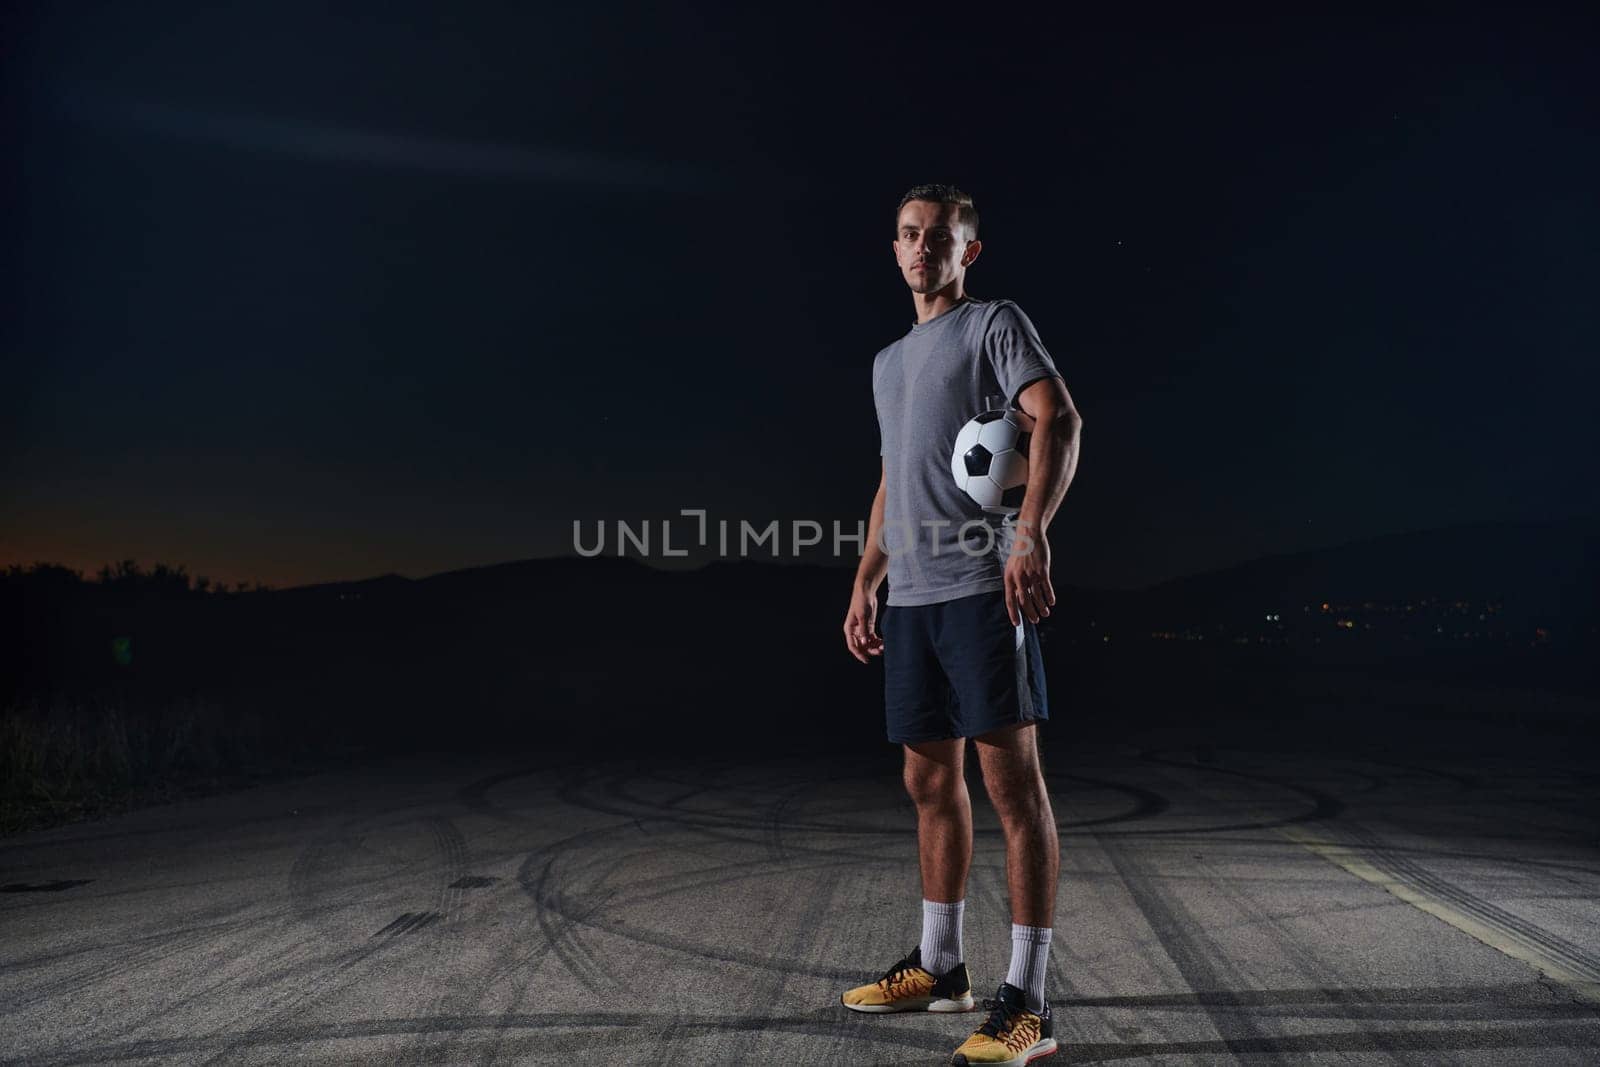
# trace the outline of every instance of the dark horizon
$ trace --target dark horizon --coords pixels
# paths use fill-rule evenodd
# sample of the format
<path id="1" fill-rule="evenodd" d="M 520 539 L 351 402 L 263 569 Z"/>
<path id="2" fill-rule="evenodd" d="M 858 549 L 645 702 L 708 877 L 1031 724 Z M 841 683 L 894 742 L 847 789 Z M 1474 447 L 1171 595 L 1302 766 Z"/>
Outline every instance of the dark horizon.
<path id="1" fill-rule="evenodd" d="M 387 571 L 315 580 L 288 585 L 243 581 L 242 588 L 284 591 L 357 584 L 392 578 L 420 581 L 534 563 L 624 559 L 664 573 L 694 573 L 713 565 L 738 565 L 818 567 L 838 571 L 846 582 L 859 557 L 834 557 L 810 550 L 798 557 L 786 553 L 779 556 L 753 555 L 742 557 L 716 555 L 714 539 L 708 549 L 697 553 L 691 544 L 689 559 L 643 556 L 629 548 L 622 556 L 616 552 L 617 537 L 608 530 L 605 550 L 590 556 L 570 553 L 497 560 L 419 574 Z M 1406 541 L 1423 541 L 1479 532 L 1600 530 L 1600 515 L 1573 514 L 1550 520 L 1494 520 L 1380 533 L 1340 542 L 1261 554 L 1190 572 L 1170 574 L 1134 587 L 1058 581 L 1059 588 L 1108 593 L 1136 593 L 1235 572 L 1276 561 L 1314 558 L 1353 549 L 1374 548 Z M 50 566 L 66 568 L 87 582 L 131 564 L 147 575 L 157 568 L 184 575 L 191 583 L 206 579 L 213 588 L 234 589 L 242 583 L 200 572 L 181 560 L 122 556 L 83 567 L 48 559 L 0 563 L 0 572 Z M 658 520 L 651 519 L 652 531 L 659 531 Z M 642 523 L 629 522 L 630 529 L 637 531 Z M 1472 576 L 1462 571 L 1463 582 Z"/>

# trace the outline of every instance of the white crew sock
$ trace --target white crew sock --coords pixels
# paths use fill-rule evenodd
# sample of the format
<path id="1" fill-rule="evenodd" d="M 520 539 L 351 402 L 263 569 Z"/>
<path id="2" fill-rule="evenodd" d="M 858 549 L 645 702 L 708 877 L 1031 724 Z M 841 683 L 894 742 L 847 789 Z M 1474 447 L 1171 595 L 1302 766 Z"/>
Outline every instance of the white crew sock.
<path id="1" fill-rule="evenodd" d="M 1036 1013 L 1041 1012 L 1044 1006 L 1044 993 L 1052 929 L 1012 924 L 1012 955 L 1006 982 L 1024 992 L 1028 1009 Z"/>
<path id="2" fill-rule="evenodd" d="M 923 922 L 920 955 L 923 968 L 936 976 L 945 974 L 963 960 L 962 947 L 962 932 L 964 900 L 952 903 L 939 903 L 923 899 Z"/>

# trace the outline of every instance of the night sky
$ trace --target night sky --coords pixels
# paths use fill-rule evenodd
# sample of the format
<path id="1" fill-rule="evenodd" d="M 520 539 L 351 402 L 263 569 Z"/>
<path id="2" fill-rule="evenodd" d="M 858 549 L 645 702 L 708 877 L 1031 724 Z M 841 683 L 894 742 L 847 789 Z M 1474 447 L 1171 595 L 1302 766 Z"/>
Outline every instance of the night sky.
<path id="1" fill-rule="evenodd" d="M 636 520 L 704 506 L 713 518 L 865 520 L 879 473 L 870 363 L 914 318 L 889 245 L 899 195 L 921 181 L 951 181 L 975 195 L 985 249 L 967 279 L 972 295 L 1015 299 L 1036 324 L 1086 421 L 1079 472 L 1052 530 L 1057 582 L 1121 588 L 1276 553 L 1455 523 L 1595 514 L 1600 336 L 1600 36 L 1588 15 L 1455 14 L 1361 21 L 1344 12 L 1267 22 L 1138 13 L 1119 26 L 999 8 L 692 13 L 682 6 L 387 4 L 314 11 L 275 4 L 70 4 L 11 9 L 5 72 L 14 282 L 0 410 L 0 565 L 49 559 L 88 571 L 127 556 L 225 580 L 285 584 L 442 570 L 571 552 L 571 521 Z"/>

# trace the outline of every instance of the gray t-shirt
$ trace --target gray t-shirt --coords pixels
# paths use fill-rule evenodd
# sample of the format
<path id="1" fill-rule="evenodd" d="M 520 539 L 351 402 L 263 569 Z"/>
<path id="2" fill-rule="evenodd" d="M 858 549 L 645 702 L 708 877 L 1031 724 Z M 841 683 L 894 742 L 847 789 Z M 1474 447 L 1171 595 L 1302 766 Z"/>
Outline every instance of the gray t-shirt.
<path id="1" fill-rule="evenodd" d="M 931 604 L 1002 589 L 1004 568 L 1016 536 L 1013 521 L 986 513 L 957 486 L 950 468 L 955 438 L 963 425 L 984 410 L 988 398 L 1002 395 L 1010 408 L 1023 388 L 1042 378 L 1060 375 L 1028 318 L 1013 301 L 967 299 L 930 321 L 913 325 L 909 333 L 877 353 L 873 367 L 873 387 L 886 479 L 884 540 L 889 554 L 887 603 L 892 606 Z M 968 526 L 963 542 L 962 525 L 976 520 L 990 527 L 988 535 L 976 525 Z"/>

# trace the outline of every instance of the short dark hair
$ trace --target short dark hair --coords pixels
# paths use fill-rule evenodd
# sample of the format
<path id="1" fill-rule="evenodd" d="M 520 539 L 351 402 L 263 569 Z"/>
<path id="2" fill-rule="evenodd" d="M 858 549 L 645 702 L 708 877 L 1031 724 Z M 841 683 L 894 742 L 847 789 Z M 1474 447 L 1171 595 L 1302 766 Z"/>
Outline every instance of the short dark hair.
<path id="1" fill-rule="evenodd" d="M 966 229 L 968 242 L 978 238 L 979 217 L 971 196 L 955 186 L 947 184 L 922 184 L 914 187 L 904 194 L 897 207 L 896 218 L 897 229 L 899 212 L 909 201 L 918 200 L 958 206 L 958 222 Z"/>

